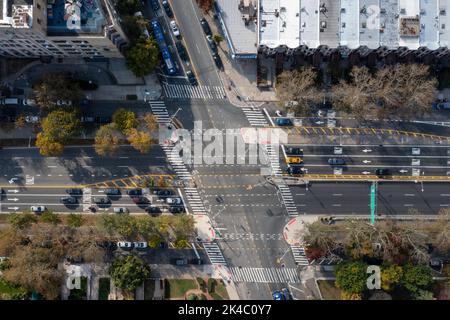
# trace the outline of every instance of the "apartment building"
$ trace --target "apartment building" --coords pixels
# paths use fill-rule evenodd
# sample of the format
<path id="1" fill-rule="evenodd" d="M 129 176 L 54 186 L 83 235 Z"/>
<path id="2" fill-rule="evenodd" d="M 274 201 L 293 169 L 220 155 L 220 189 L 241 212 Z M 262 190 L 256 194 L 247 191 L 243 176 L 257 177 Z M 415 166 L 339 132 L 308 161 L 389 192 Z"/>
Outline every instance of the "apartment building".
<path id="1" fill-rule="evenodd" d="M 127 40 L 117 21 L 117 14 L 109 0 L 0 0 L 0 56 L 30 58 L 48 57 L 63 58 L 72 57 L 85 58 L 105 58 L 120 57 L 127 44 Z"/>

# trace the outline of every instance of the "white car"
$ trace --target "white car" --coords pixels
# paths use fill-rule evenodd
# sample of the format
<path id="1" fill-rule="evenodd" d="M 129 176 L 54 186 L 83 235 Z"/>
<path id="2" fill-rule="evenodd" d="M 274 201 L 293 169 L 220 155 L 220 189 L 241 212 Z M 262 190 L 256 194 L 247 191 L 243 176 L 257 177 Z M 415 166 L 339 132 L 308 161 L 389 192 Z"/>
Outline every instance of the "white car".
<path id="1" fill-rule="evenodd" d="M 178 205 L 182 204 L 182 199 L 180 198 L 166 198 L 166 203 L 172 205 Z"/>
<path id="2" fill-rule="evenodd" d="M 45 211 L 46 209 L 46 207 L 44 206 L 31 206 L 30 208 L 30 212 L 31 211 L 35 213 L 41 213 Z"/>
<path id="3" fill-rule="evenodd" d="M 172 30 L 173 34 L 175 37 L 179 37 L 180 36 L 180 32 L 178 27 L 175 21 L 173 20 L 171 21 L 170 22 L 170 26 Z"/>
<path id="4" fill-rule="evenodd" d="M 124 207 L 116 207 L 113 209 L 114 213 L 119 213 L 117 214 L 124 213 L 128 213 L 128 209 Z"/>
<path id="5" fill-rule="evenodd" d="M 56 106 L 72 106 L 72 101 L 68 100 L 58 100 L 56 104 L 58 105 Z"/>
<path id="6" fill-rule="evenodd" d="M 24 99 L 23 101 L 23 105 L 32 106 L 36 106 L 37 104 L 35 100 L 33 99 Z"/>
<path id="7" fill-rule="evenodd" d="M 147 242 L 134 242 L 133 245 L 134 243 L 134 248 L 139 249 L 143 249 L 147 248 L 148 244 L 147 246 Z"/>
<path id="8" fill-rule="evenodd" d="M 26 116 L 25 119 L 26 122 L 29 123 L 38 123 L 40 121 L 40 117 L 38 116 Z"/>
<path id="9" fill-rule="evenodd" d="M 122 241 L 121 241 L 117 242 L 117 244 L 118 248 L 125 249 L 131 249 L 133 246 L 132 242 Z"/>

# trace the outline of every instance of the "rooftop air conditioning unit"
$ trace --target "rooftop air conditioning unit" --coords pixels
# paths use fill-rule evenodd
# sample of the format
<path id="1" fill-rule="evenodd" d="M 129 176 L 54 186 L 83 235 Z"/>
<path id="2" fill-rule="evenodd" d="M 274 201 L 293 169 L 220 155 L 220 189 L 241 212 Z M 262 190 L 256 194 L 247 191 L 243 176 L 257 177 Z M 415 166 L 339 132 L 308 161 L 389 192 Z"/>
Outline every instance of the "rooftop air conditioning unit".
<path id="1" fill-rule="evenodd" d="M 444 9 L 440 10 L 440 15 L 446 15 L 446 11 L 447 10 Z"/>

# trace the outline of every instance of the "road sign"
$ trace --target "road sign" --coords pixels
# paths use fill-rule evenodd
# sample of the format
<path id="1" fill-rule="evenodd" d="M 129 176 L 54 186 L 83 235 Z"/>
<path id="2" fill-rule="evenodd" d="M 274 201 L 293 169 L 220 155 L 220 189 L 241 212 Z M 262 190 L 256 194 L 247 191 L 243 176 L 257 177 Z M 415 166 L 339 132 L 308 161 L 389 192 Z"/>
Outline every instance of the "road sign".
<path id="1" fill-rule="evenodd" d="M 370 201 L 371 219 L 371 224 L 374 225 L 375 221 L 376 200 L 376 184 L 375 182 L 371 185 L 370 194 Z"/>

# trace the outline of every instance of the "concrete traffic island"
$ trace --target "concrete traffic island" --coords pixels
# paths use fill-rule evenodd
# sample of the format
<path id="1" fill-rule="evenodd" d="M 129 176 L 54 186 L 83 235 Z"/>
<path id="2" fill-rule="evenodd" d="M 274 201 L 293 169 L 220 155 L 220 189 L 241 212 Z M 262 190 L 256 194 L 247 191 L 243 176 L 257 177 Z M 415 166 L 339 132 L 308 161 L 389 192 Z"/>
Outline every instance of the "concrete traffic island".
<path id="1" fill-rule="evenodd" d="M 212 226 L 210 218 L 207 215 L 201 214 L 197 215 L 193 215 L 194 220 L 196 229 L 197 229 L 197 237 L 199 241 L 204 242 L 211 242 L 215 240 L 216 238 L 216 234 L 214 229 Z"/>
<path id="2" fill-rule="evenodd" d="M 318 216 L 312 216 L 302 215 L 304 216 L 299 216 L 292 219 L 287 223 L 283 229 L 283 236 L 285 240 L 289 245 L 294 246 L 304 246 L 304 235 L 306 231 L 306 225 L 313 223 L 318 220 Z"/>

